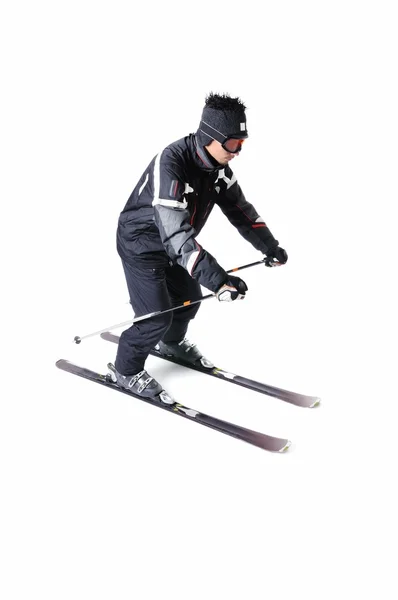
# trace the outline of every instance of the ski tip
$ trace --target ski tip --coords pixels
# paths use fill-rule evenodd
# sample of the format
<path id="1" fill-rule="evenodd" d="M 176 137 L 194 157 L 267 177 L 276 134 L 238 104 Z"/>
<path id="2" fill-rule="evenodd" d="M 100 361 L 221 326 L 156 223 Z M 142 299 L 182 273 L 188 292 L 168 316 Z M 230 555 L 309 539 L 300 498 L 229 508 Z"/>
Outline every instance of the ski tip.
<path id="1" fill-rule="evenodd" d="M 279 453 L 285 453 L 283 452 L 289 451 L 288 450 L 292 444 L 292 442 L 288 440 L 286 440 L 286 442 L 284 446 L 279 450 Z"/>
<path id="2" fill-rule="evenodd" d="M 313 404 L 310 404 L 309 408 L 313 408 L 319 406 L 321 402 L 321 398 L 317 397 L 316 397 L 312 403 Z"/>

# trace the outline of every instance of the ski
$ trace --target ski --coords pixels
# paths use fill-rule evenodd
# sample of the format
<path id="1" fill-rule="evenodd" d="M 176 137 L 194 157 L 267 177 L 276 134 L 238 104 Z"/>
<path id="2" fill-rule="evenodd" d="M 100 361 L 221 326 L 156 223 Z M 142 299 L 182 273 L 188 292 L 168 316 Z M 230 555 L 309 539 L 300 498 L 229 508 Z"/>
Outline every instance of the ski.
<path id="1" fill-rule="evenodd" d="M 291 444 L 289 440 L 272 436 L 245 428 L 205 414 L 178 403 L 172 404 L 165 404 L 159 399 L 154 399 L 142 397 L 123 389 L 113 382 L 109 375 L 99 374 L 87 368 L 79 366 L 67 360 L 61 359 L 56 362 L 56 366 L 62 370 L 100 384 L 151 404 L 190 420 L 213 429 L 224 434 L 228 435 L 246 442 L 252 445 L 271 452 L 285 452 Z"/>
<path id="2" fill-rule="evenodd" d="M 171 361 L 176 364 L 187 367 L 192 369 L 241 386 L 281 400 L 300 407 L 311 408 L 317 406 L 320 402 L 320 398 L 313 396 L 309 396 L 289 391 L 266 384 L 228 372 L 218 367 L 206 368 L 200 365 L 193 365 L 179 360 L 171 356 L 165 356 L 155 349 L 149 353 L 156 357 Z M 120 337 L 110 332 L 104 332 L 100 334 L 103 339 L 117 344 Z"/>

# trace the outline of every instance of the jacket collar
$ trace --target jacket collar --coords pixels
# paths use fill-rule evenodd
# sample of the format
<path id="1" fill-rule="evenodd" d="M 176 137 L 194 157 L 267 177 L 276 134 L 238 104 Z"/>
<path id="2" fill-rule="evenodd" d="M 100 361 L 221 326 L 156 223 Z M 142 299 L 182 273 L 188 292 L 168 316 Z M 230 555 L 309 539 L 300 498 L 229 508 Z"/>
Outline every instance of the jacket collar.
<path id="1" fill-rule="evenodd" d="M 194 161 L 197 166 L 202 170 L 209 172 L 215 172 L 223 167 L 206 151 L 205 147 L 200 145 L 198 138 L 194 134 L 190 134 L 189 138 L 191 142 L 191 150 Z"/>

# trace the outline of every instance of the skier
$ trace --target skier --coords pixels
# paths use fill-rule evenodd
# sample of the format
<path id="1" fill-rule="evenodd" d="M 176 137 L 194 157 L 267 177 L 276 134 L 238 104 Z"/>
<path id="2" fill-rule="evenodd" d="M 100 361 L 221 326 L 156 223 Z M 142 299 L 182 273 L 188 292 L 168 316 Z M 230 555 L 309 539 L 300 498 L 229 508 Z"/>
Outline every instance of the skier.
<path id="1" fill-rule="evenodd" d="M 211 93 L 206 98 L 198 131 L 170 144 L 154 157 L 142 175 L 119 217 L 117 233 L 117 249 L 122 261 L 131 303 L 136 316 L 176 306 L 186 300 L 196 300 L 202 297 L 201 285 L 215 293 L 219 301 L 231 301 L 243 299 L 248 288 L 243 280 L 227 273 L 210 253 L 195 241 L 216 203 L 244 238 L 267 257 L 282 264 L 286 263 L 288 256 L 255 209 L 246 199 L 229 165 L 230 161 L 239 154 L 248 135 L 246 124 L 245 106 L 239 98 Z M 144 397 L 158 396 L 164 388 L 143 369 L 150 350 L 157 345 L 162 354 L 171 355 L 190 363 L 200 362 L 204 367 L 213 367 L 196 346 L 185 338 L 190 319 L 194 318 L 200 306 L 200 303 L 136 323 L 121 334 L 115 364 L 118 385 Z M 170 404 L 174 402 L 163 390 L 162 400 Z"/>

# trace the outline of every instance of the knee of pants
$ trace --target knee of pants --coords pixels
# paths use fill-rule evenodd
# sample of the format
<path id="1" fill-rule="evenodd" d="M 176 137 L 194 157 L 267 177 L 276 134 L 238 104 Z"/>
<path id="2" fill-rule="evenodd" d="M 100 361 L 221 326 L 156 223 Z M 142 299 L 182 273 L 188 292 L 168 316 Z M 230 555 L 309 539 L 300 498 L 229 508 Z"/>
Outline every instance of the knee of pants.
<path id="1" fill-rule="evenodd" d="M 169 329 L 172 323 L 173 319 L 173 313 L 169 312 L 158 316 L 148 321 L 152 321 L 149 326 L 153 332 L 157 332 L 160 340 L 165 332 Z"/>
<path id="2" fill-rule="evenodd" d="M 156 343 L 161 339 L 165 332 L 169 329 L 172 322 L 172 313 L 167 313 L 162 315 L 137 322 L 123 332 L 121 336 L 125 341 L 129 340 L 130 342 L 133 340 L 137 341 L 145 347 L 148 342 L 149 346 L 154 342 Z"/>
<path id="3" fill-rule="evenodd" d="M 200 308 L 201 304 L 199 303 L 194 305 L 188 306 L 174 312 L 173 311 L 173 316 L 174 320 L 181 321 L 185 321 L 192 320 L 196 315 Z"/>

